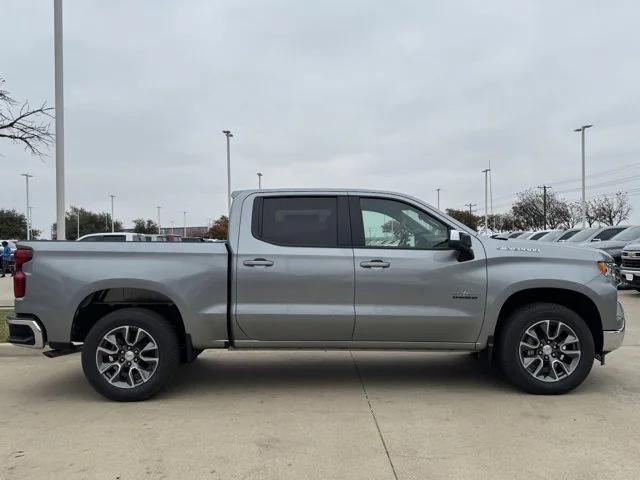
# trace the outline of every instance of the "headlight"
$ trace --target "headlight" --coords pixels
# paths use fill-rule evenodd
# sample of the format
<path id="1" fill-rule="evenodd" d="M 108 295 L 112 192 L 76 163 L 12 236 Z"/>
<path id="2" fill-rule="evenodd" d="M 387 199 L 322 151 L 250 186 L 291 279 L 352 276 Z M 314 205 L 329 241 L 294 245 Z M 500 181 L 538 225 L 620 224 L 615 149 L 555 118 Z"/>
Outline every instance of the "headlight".
<path id="1" fill-rule="evenodd" d="M 596 263 L 600 272 L 600 273 L 606 277 L 610 280 L 616 285 L 620 282 L 619 266 L 613 261 L 600 261 Z"/>

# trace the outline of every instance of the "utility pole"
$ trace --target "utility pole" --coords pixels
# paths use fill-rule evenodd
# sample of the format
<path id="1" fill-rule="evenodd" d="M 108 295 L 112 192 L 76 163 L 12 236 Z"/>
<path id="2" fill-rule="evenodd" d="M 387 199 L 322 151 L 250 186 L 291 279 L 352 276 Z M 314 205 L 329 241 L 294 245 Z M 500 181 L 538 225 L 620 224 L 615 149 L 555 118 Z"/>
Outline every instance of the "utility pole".
<path id="1" fill-rule="evenodd" d="M 477 206 L 477 204 L 469 203 L 464 205 L 469 207 L 469 213 L 472 214 L 473 214 L 473 207 Z"/>
<path id="2" fill-rule="evenodd" d="M 81 208 L 77 207 L 77 235 L 76 240 L 80 238 L 80 209 Z"/>
<path id="3" fill-rule="evenodd" d="M 260 190 L 261 188 L 261 179 L 263 175 L 263 174 L 259 172 L 257 173 L 258 179 L 258 186 Z"/>
<path id="4" fill-rule="evenodd" d="M 30 208 L 29 185 L 29 179 L 33 177 L 33 175 L 26 173 L 20 175 L 25 177 L 26 189 L 26 228 L 27 240 L 30 240 L 31 234 L 31 224 L 30 226 L 31 221 Z"/>
<path id="5" fill-rule="evenodd" d="M 488 218 L 488 175 L 491 170 L 489 168 L 482 171 L 485 175 L 485 233 L 487 233 L 489 229 Z"/>
<path id="6" fill-rule="evenodd" d="M 547 224 L 547 190 L 551 188 L 551 187 L 546 185 L 542 185 L 537 187 L 543 190 L 543 230 L 546 230 Z"/>
<path id="7" fill-rule="evenodd" d="M 230 216 L 231 192 L 231 181 L 230 158 L 230 139 L 234 135 L 228 130 L 223 130 L 223 135 L 224 133 L 226 137 L 227 169 L 227 193 L 228 215 Z"/>
<path id="8" fill-rule="evenodd" d="M 187 235 L 187 211 L 184 211 L 183 214 L 183 237 L 186 237 Z"/>
<path id="9" fill-rule="evenodd" d="M 439 211 L 440 209 L 440 194 L 441 188 L 436 188 L 435 190 L 437 193 L 437 207 Z"/>
<path id="10" fill-rule="evenodd" d="M 115 195 L 110 195 L 111 199 L 111 231 L 113 234 L 114 230 L 114 201 Z"/>
<path id="11" fill-rule="evenodd" d="M 592 127 L 594 125 L 584 125 L 580 127 L 575 129 L 574 128 L 574 132 L 581 132 L 581 152 L 582 174 L 582 197 L 581 201 L 582 211 L 582 228 L 586 228 L 586 216 L 587 211 L 586 204 L 585 169 L 585 130 Z"/>
<path id="12" fill-rule="evenodd" d="M 57 240 L 66 240 L 65 212 L 65 194 L 64 151 L 64 109 L 63 86 L 63 23 L 62 0 L 54 0 L 54 72 L 55 108 L 55 138 L 56 174 L 56 205 L 57 219 L 56 236 Z"/>
<path id="13" fill-rule="evenodd" d="M 161 234 L 161 216 L 160 212 L 161 210 L 161 206 L 157 206 L 157 210 L 158 228 L 158 234 Z"/>

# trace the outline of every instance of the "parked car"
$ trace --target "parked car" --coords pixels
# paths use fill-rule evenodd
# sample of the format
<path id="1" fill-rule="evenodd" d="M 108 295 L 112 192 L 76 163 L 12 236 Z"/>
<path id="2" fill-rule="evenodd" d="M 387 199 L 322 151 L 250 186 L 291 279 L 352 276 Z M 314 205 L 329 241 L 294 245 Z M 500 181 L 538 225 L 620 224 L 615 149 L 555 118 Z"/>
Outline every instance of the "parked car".
<path id="1" fill-rule="evenodd" d="M 591 228 L 584 229 L 564 241 L 571 243 L 577 243 L 598 242 L 611 239 L 612 237 L 626 229 L 628 226 L 607 226 L 609 227 Z"/>
<path id="2" fill-rule="evenodd" d="M 550 230 L 544 235 L 539 238 L 538 241 L 543 242 L 556 242 L 559 238 L 565 234 L 565 230 Z"/>
<path id="3" fill-rule="evenodd" d="M 183 237 L 182 240 L 182 242 L 196 243 L 200 243 L 205 242 L 205 239 L 202 237 Z"/>
<path id="4" fill-rule="evenodd" d="M 537 231 L 527 237 L 528 240 L 536 241 L 539 240 L 550 232 L 550 230 L 544 230 L 540 231 Z"/>
<path id="5" fill-rule="evenodd" d="M 151 242 L 166 242 L 166 236 L 161 234 L 144 234 L 144 241 Z"/>
<path id="6" fill-rule="evenodd" d="M 135 233 L 125 232 L 115 232 L 111 233 L 100 233 L 84 235 L 75 241 L 82 242 L 142 242 L 146 241 L 144 235 Z"/>
<path id="7" fill-rule="evenodd" d="M 640 292 L 640 243 L 632 243 L 625 246 L 621 254 L 621 267 L 620 272 L 622 280 L 630 287 L 635 289 Z"/>
<path id="8" fill-rule="evenodd" d="M 631 226 L 618 233 L 609 240 L 600 241 L 595 243 L 591 242 L 584 243 L 578 245 L 590 248 L 596 248 L 604 251 L 613 257 L 617 264 L 620 265 L 622 252 L 625 246 L 632 243 L 637 243 L 640 239 L 640 226 Z"/>
<path id="9" fill-rule="evenodd" d="M 555 241 L 560 242 L 565 242 L 583 230 L 585 230 L 581 228 L 574 228 L 567 230 Z"/>
<path id="10" fill-rule="evenodd" d="M 561 394 L 580 386 L 595 362 L 621 345 L 625 329 L 624 311 L 617 300 L 613 259 L 602 251 L 545 243 L 514 242 L 485 238 L 439 210 L 409 196 L 384 191 L 304 190 L 248 190 L 233 194 L 228 242 L 159 244 L 152 242 L 101 243 L 89 246 L 79 242 L 21 242 L 16 253 L 15 314 L 8 317 L 9 343 L 41 349 L 48 344 L 50 357 L 78 351 L 77 343 L 82 343 L 82 368 L 90 384 L 105 397 L 121 401 L 145 400 L 157 392 L 171 379 L 180 361 L 193 361 L 206 348 L 257 349 L 318 349 L 435 350 L 485 352 L 488 359 L 495 355 L 506 377 L 523 390 L 538 394 Z"/>

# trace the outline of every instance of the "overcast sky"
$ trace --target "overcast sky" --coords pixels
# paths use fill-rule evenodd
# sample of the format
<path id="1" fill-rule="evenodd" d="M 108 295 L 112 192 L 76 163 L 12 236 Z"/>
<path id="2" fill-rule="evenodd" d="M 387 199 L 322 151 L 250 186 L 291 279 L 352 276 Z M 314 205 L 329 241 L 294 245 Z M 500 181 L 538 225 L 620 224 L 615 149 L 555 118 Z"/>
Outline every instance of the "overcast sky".
<path id="1" fill-rule="evenodd" d="M 587 135 L 587 173 L 611 172 L 586 182 L 610 184 L 587 191 L 588 196 L 640 187 L 640 180 L 623 182 L 625 176 L 640 175 L 640 31 L 638 2 L 477 1 L 425 2 L 322 1 L 132 1 L 64 0 L 64 37 L 67 203 L 95 210 L 109 210 L 109 194 L 116 195 L 116 217 L 129 225 L 134 217 L 156 218 L 156 205 L 162 205 L 162 224 L 182 226 L 182 211 L 188 210 L 188 223 L 202 225 L 226 211 L 225 129 L 232 129 L 232 189 L 254 188 L 260 170 L 265 187 L 357 187 L 402 191 L 435 203 L 435 188 L 441 188 L 441 206 L 459 208 L 472 201 L 482 211 L 484 198 L 482 170 L 491 162 L 496 211 L 504 210 L 514 192 L 546 183 L 559 191 L 580 187 L 580 141 L 572 129 L 586 123 L 596 124 Z M 0 75 L 15 98 L 53 104 L 53 1 L 1 0 L 0 26 L 4 40 L 0 53 Z M 55 152 L 41 160 L 6 142 L 0 143 L 2 185 L 0 208 L 25 209 L 23 171 L 32 173 L 34 227 L 48 232 L 55 217 Z M 632 220 L 640 224 L 640 195 L 634 195 Z M 562 194 L 577 200 L 579 191 Z"/>

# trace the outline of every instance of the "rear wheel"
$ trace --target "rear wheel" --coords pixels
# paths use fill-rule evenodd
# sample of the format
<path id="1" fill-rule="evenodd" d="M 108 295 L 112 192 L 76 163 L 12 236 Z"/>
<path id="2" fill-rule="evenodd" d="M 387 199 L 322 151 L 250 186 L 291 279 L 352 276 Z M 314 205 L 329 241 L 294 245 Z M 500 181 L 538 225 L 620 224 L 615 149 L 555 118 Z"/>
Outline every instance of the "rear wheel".
<path id="1" fill-rule="evenodd" d="M 525 391 L 535 394 L 561 394 L 571 391 L 583 382 L 593 366 L 595 348 L 592 333 L 582 318 L 573 311 L 563 306 L 550 303 L 539 303 L 526 306 L 513 313 L 507 321 L 499 339 L 498 350 L 501 367 L 506 377 L 513 383 Z"/>
<path id="2" fill-rule="evenodd" d="M 110 313 L 100 319 L 87 335 L 82 352 L 82 366 L 87 379 L 97 392 L 112 400 L 121 401 L 138 401 L 147 399 L 156 394 L 172 377 L 179 362 L 179 348 L 175 332 L 167 320 L 157 313 L 145 309 L 127 308 Z"/>

